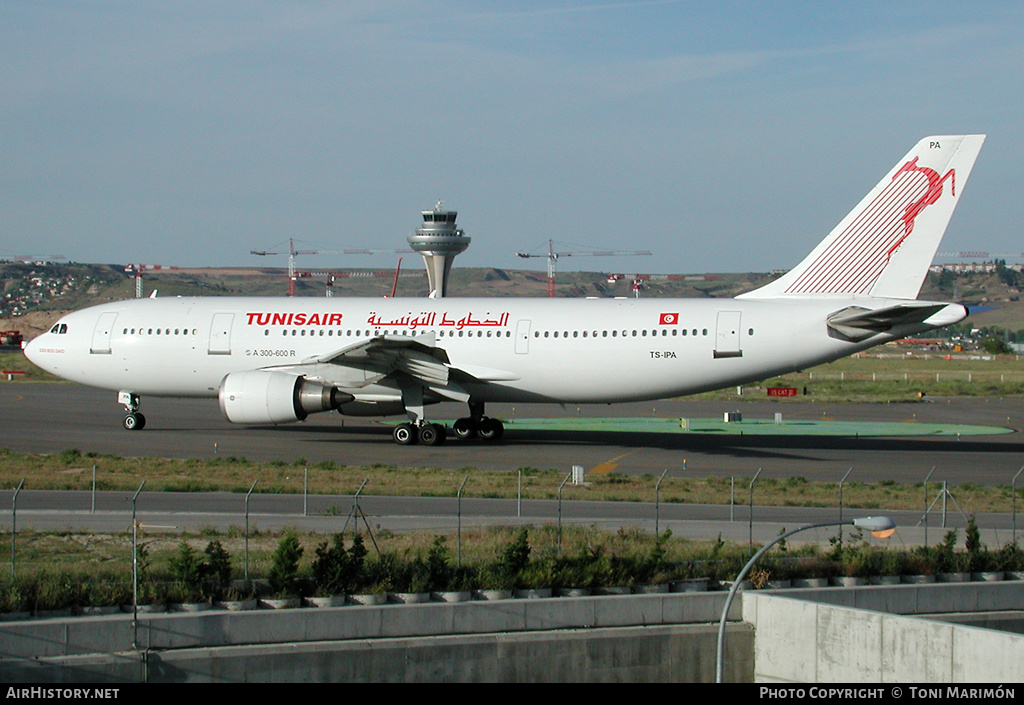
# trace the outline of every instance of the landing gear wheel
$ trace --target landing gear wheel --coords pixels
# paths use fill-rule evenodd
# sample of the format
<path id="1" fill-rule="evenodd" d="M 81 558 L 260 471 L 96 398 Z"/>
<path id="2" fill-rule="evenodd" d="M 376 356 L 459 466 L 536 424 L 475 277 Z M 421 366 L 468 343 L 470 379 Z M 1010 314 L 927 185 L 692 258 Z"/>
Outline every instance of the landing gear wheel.
<path id="1" fill-rule="evenodd" d="M 504 425 L 497 419 L 486 417 L 480 421 L 478 429 L 478 434 L 480 438 L 486 441 L 495 441 L 501 438 L 504 432 Z"/>
<path id="2" fill-rule="evenodd" d="M 446 438 L 446 432 L 443 426 L 436 424 L 425 424 L 419 428 L 419 439 L 422 444 L 429 446 L 437 446 L 443 444 Z"/>
<path id="3" fill-rule="evenodd" d="M 477 437 L 477 427 L 473 420 L 467 417 L 458 419 L 453 425 L 453 431 L 456 437 L 460 439 L 472 439 Z"/>
<path id="4" fill-rule="evenodd" d="M 396 443 L 400 445 L 412 445 L 417 442 L 419 435 L 415 426 L 411 423 L 406 422 L 396 426 L 393 432 L 393 438 Z"/>
<path id="5" fill-rule="evenodd" d="M 123 419 L 122 424 L 125 429 L 131 431 L 141 430 L 145 427 L 146 421 L 145 417 L 140 413 L 128 413 Z"/>

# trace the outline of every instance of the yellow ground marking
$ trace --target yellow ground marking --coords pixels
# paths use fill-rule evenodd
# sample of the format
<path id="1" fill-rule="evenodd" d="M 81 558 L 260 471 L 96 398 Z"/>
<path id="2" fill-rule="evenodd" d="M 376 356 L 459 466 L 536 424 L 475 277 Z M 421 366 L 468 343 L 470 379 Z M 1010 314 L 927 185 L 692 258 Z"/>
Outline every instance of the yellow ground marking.
<path id="1" fill-rule="evenodd" d="M 606 475 L 612 472 L 616 468 L 618 467 L 618 463 L 616 462 L 629 455 L 638 451 L 640 449 L 635 449 L 604 462 L 600 463 L 592 468 L 589 472 L 596 475 Z"/>

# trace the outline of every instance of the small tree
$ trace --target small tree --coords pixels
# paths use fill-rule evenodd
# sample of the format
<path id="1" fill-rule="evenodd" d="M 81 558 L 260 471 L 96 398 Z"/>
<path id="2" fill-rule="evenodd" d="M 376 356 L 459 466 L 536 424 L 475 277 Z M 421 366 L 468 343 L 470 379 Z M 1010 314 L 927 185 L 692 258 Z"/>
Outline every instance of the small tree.
<path id="1" fill-rule="evenodd" d="M 430 590 L 442 590 L 448 587 L 453 572 L 449 564 L 450 553 L 446 545 L 446 538 L 442 536 L 436 536 L 427 556 L 426 562 L 428 586 Z"/>
<path id="2" fill-rule="evenodd" d="M 204 596 L 203 585 L 206 575 L 199 553 L 186 542 L 182 541 L 177 552 L 169 561 L 171 572 L 177 587 L 180 592 L 180 598 L 184 601 L 196 601 Z"/>
<path id="3" fill-rule="evenodd" d="M 203 565 L 205 575 L 213 580 L 216 594 L 214 596 L 218 598 L 227 592 L 230 586 L 231 574 L 231 564 L 230 555 L 218 540 L 211 540 L 205 549 L 206 560 Z"/>
<path id="4" fill-rule="evenodd" d="M 356 534 L 351 547 L 346 551 L 343 534 L 335 534 L 331 546 L 324 540 L 315 550 L 317 557 L 312 563 L 313 578 L 318 590 L 325 594 L 341 594 L 352 591 L 359 582 L 367 552 L 361 535 Z"/>
<path id="5" fill-rule="evenodd" d="M 268 577 L 272 592 L 277 595 L 282 595 L 291 591 L 294 582 L 298 574 L 298 566 L 303 553 L 303 549 L 295 535 L 289 533 L 280 542 L 272 557 L 272 565 Z"/>

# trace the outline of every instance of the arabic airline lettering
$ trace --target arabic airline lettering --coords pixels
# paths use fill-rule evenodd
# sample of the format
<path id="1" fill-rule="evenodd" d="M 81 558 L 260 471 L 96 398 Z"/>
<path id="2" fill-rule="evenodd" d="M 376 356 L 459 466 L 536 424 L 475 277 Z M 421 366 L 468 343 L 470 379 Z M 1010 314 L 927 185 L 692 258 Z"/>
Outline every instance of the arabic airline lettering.
<path id="1" fill-rule="evenodd" d="M 753 381 L 837 359 L 882 343 L 952 324 L 966 318 L 967 310 L 959 304 L 917 300 L 920 287 L 982 145 L 984 135 L 933 136 L 919 142 L 799 265 L 768 285 L 733 299 L 409 299 L 151 298 L 109 303 L 65 315 L 46 333 L 25 345 L 25 352 L 37 365 L 67 379 L 116 391 L 125 409 L 124 428 L 139 430 L 146 424 L 139 410 L 141 396 L 215 397 L 227 419 L 238 424 L 277 424 L 301 421 L 313 413 L 332 411 L 350 415 L 407 415 L 394 431 L 395 442 L 435 445 L 449 437 L 499 439 L 504 430 L 500 421 L 484 414 L 488 402 L 610 403 L 674 397 Z M 466 403 L 469 413 L 448 429 L 426 419 L 425 408 L 442 400 Z"/>

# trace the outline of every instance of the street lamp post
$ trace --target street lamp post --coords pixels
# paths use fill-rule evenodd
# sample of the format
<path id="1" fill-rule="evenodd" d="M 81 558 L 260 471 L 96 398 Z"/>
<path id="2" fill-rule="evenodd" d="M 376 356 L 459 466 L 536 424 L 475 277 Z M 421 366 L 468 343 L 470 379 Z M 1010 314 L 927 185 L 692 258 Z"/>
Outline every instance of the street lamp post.
<path id="1" fill-rule="evenodd" d="M 764 546 L 751 557 L 739 573 L 731 587 L 721 614 L 718 633 L 716 659 L 716 682 L 721 684 L 723 677 L 725 627 L 728 613 L 739 586 L 757 560 L 776 544 L 797 533 L 813 529 L 827 527 L 849 525 L 868 531 L 878 538 L 888 538 L 895 530 L 897 524 L 889 517 L 880 516 L 841 521 L 835 521 L 813 524 L 788 531 L 778 536 Z"/>

